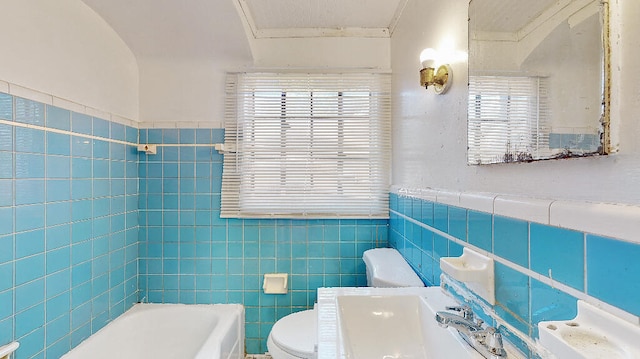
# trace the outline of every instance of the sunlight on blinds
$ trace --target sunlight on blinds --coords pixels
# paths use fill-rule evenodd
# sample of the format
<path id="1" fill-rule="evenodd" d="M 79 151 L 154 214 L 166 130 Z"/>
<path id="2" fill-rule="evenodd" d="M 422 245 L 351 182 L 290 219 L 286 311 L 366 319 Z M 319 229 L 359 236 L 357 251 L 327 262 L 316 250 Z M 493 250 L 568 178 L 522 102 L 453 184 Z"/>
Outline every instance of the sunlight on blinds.
<path id="1" fill-rule="evenodd" d="M 388 218 L 388 194 L 390 163 L 390 76 L 386 74 L 299 74 L 239 73 L 228 75 L 225 127 L 225 148 L 222 191 L 222 217 L 259 218 Z"/>

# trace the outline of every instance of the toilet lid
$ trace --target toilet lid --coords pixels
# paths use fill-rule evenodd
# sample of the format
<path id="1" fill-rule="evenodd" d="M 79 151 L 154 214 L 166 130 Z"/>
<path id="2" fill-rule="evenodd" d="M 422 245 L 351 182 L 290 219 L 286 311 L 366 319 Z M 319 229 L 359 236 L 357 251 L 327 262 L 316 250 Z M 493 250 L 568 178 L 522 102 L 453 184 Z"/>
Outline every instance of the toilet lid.
<path id="1" fill-rule="evenodd" d="M 314 353 L 317 342 L 317 313 L 315 309 L 313 310 L 306 310 L 290 314 L 277 321 L 274 325 L 271 331 L 271 336 L 274 343 L 283 350 L 294 356 L 304 358 L 311 357 Z"/>

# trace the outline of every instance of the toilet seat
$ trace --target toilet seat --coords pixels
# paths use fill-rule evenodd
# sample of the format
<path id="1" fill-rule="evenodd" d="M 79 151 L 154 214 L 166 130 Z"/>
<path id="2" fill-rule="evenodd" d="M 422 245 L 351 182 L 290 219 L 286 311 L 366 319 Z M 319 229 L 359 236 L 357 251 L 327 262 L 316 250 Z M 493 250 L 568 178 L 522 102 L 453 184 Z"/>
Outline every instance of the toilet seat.
<path id="1" fill-rule="evenodd" d="M 306 310 L 290 314 L 277 321 L 274 325 L 269 336 L 267 346 L 271 355 L 277 359 L 281 359 L 277 355 L 280 351 L 289 355 L 282 359 L 297 358 L 310 359 L 316 357 L 317 333 L 317 312 L 314 308 L 313 310 Z"/>

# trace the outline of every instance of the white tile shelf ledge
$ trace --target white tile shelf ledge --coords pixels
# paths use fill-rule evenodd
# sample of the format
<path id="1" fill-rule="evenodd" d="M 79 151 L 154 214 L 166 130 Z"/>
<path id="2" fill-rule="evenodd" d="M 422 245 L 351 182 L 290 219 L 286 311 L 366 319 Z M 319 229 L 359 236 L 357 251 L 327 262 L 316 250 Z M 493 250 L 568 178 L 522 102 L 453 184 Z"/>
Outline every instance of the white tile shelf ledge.
<path id="1" fill-rule="evenodd" d="M 520 196 L 484 193 L 459 192 L 431 189 L 416 189 L 392 186 L 391 192 L 401 196 L 408 196 L 434 202 L 532 222 L 585 232 L 635 243 L 640 243 L 640 206 L 631 205 L 593 202 L 543 199 Z"/>
<path id="2" fill-rule="evenodd" d="M 440 260 L 440 266 L 443 272 L 448 274 L 454 279 L 464 283 L 471 290 L 487 301 L 490 305 L 495 305 L 495 285 L 494 260 L 474 251 L 468 247 L 464 247 L 462 256 L 456 257 L 442 257 Z"/>

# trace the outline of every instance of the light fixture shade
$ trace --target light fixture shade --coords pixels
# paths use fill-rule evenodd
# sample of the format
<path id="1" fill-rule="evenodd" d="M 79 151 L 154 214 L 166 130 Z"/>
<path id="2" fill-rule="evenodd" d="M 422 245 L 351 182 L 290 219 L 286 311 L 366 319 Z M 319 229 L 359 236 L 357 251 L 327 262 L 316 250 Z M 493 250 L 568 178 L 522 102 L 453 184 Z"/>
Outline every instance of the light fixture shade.
<path id="1" fill-rule="evenodd" d="M 421 52 L 420 57 L 421 63 L 423 68 L 420 71 L 420 86 L 427 88 L 432 85 L 436 94 L 444 94 L 450 86 L 452 79 L 452 73 L 451 68 L 448 64 L 440 65 L 436 71 L 435 66 L 437 62 L 438 54 L 433 48 L 426 48 Z"/>
<path id="2" fill-rule="evenodd" d="M 432 48 L 426 48 L 421 52 L 420 56 L 420 60 L 423 68 L 431 67 L 435 67 L 435 65 L 438 54 L 436 50 Z"/>

